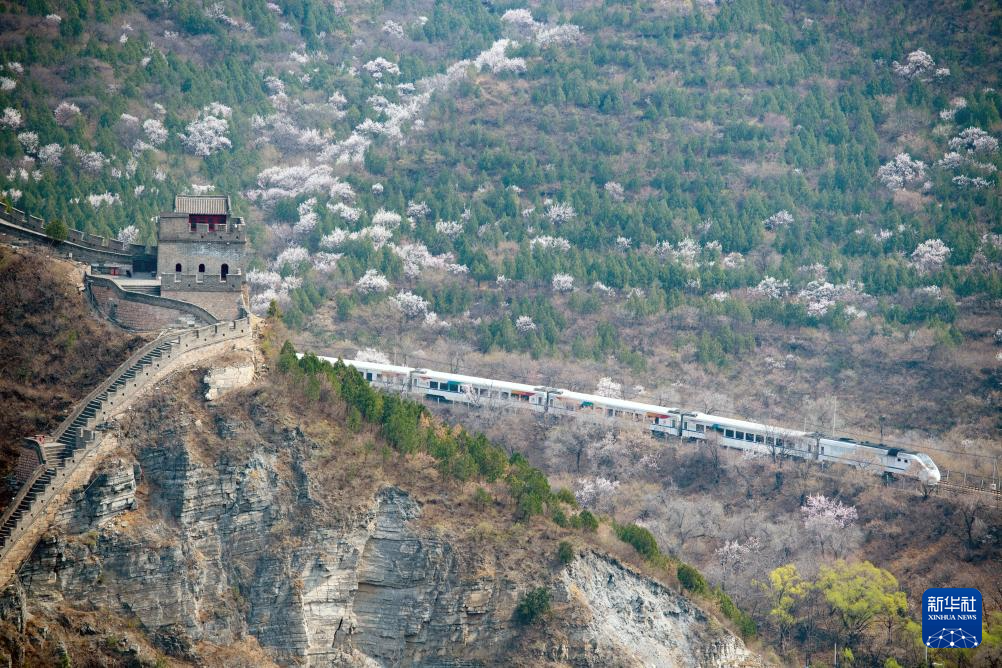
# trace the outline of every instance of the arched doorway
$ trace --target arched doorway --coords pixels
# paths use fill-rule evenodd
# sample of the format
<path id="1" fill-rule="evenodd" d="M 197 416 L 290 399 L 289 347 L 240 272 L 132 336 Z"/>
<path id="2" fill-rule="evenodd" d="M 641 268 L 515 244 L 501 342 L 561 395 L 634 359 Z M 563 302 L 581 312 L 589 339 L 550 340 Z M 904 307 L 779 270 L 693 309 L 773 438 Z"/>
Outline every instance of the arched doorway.
<path id="1" fill-rule="evenodd" d="M 227 279 L 229 268 L 227 263 L 222 263 L 220 271 L 220 277 L 223 282 Z"/>
<path id="2" fill-rule="evenodd" d="M 200 274 L 204 274 L 205 272 L 205 265 L 203 264 L 199 264 L 198 269 L 198 273 Z"/>
<path id="3" fill-rule="evenodd" d="M 175 266 L 175 273 L 181 273 L 182 271 L 182 267 L 181 263 L 176 263 Z"/>

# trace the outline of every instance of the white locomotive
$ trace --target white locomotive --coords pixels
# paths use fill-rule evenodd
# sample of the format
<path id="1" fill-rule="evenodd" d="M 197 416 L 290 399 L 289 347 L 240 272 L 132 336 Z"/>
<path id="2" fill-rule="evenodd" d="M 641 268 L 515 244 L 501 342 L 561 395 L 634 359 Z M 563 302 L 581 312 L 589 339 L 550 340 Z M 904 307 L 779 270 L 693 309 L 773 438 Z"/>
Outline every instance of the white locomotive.
<path id="1" fill-rule="evenodd" d="M 711 440 L 722 446 L 765 454 L 797 457 L 825 463 L 839 463 L 869 470 L 880 474 L 915 478 L 925 484 L 934 485 L 940 481 L 940 472 L 931 458 L 924 453 L 846 438 L 830 438 L 818 433 L 802 431 L 686 410 L 612 398 L 551 387 L 543 387 L 424 369 L 344 359 L 343 363 L 357 369 L 369 383 L 378 388 L 415 394 L 436 402 L 454 402 L 477 406 L 511 405 L 558 416 L 568 415 L 593 420 L 614 420 L 642 425 L 658 437 L 674 437 L 691 440 Z M 333 364 L 338 359 L 320 357 Z"/>

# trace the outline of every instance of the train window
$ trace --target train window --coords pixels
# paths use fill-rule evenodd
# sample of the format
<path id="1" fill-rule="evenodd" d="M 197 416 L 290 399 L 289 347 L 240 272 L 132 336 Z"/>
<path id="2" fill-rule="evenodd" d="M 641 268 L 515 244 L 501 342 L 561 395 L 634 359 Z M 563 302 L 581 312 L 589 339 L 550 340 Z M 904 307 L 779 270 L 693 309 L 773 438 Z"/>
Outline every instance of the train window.
<path id="1" fill-rule="evenodd" d="M 763 443 L 763 436 L 759 435 L 756 435 L 755 438 L 755 442 L 759 443 Z"/>
<path id="2" fill-rule="evenodd" d="M 699 424 L 697 424 L 697 432 L 702 433 L 706 432 L 705 431 L 705 425 Z"/>
<path id="3" fill-rule="evenodd" d="M 734 430 L 730 429 L 726 429 L 725 432 L 725 436 L 728 438 L 733 438 L 734 436 Z"/>
<path id="4" fill-rule="evenodd" d="M 764 442 L 768 445 L 774 445 L 774 438 L 772 437 L 766 437 Z"/>
<path id="5" fill-rule="evenodd" d="M 439 387 L 439 385 L 437 381 L 431 381 L 430 384 L 430 388 L 433 389 L 438 389 Z"/>
<path id="6" fill-rule="evenodd" d="M 734 433 L 735 438 L 739 440 L 743 440 L 744 438 L 744 433 L 739 431 L 735 431 L 735 435 Z"/>
<path id="7" fill-rule="evenodd" d="M 510 396 L 508 392 L 503 392 L 502 394 L 501 392 L 501 397 L 506 400 L 510 398 Z"/>
<path id="8" fill-rule="evenodd" d="M 368 381 L 372 381 L 373 379 L 373 374 L 370 372 L 366 372 L 365 376 Z"/>
<path id="9" fill-rule="evenodd" d="M 824 454 L 825 452 L 825 446 L 821 446 L 820 450 L 821 454 Z"/>
<path id="10" fill-rule="evenodd" d="M 783 439 L 777 439 L 779 438 L 775 439 L 775 443 L 777 447 L 782 447 L 784 446 L 784 442 Z"/>
<path id="11" fill-rule="evenodd" d="M 755 435 L 751 433 L 746 433 L 745 436 L 745 440 L 751 442 L 755 441 Z"/>

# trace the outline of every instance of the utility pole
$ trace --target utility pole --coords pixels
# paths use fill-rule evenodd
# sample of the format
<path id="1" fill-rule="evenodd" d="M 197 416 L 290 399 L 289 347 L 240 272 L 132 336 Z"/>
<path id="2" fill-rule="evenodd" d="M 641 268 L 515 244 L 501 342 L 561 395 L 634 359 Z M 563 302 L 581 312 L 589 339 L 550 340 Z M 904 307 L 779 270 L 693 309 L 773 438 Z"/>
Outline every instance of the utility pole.
<path id="1" fill-rule="evenodd" d="M 883 444 L 884 442 L 884 424 L 885 416 L 880 414 L 879 418 L 880 436 L 880 443 Z"/>
<path id="2" fill-rule="evenodd" d="M 837 404 L 837 396 L 833 396 L 833 405 L 832 428 L 832 437 L 835 438 L 836 434 L 836 426 Z"/>

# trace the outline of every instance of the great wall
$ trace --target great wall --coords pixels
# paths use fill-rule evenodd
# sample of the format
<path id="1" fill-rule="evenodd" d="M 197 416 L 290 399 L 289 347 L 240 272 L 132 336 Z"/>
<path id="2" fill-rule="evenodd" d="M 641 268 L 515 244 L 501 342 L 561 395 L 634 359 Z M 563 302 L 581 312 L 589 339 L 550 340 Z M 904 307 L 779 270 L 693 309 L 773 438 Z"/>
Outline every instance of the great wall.
<path id="1" fill-rule="evenodd" d="M 84 398 L 53 432 L 43 438 L 31 438 L 27 451 L 33 454 L 37 461 L 18 493 L 0 518 L 0 586 L 9 581 L 51 522 L 60 504 L 72 489 L 85 483 L 104 453 L 116 443 L 112 423 L 146 391 L 177 370 L 198 364 L 223 353 L 239 349 L 250 350 L 254 344 L 251 316 L 238 320 L 164 335 L 145 345 L 121 365 L 100 385 Z"/>
<path id="2" fill-rule="evenodd" d="M 72 259 L 92 265 L 83 272 L 86 297 L 97 313 L 125 329 L 141 331 L 167 331 L 137 350 L 77 405 L 52 433 L 25 438 L 14 474 L 19 490 L 0 518 L 0 588 L 8 583 L 45 533 L 70 493 L 87 482 L 104 456 L 117 446 L 116 420 L 146 392 L 173 373 L 235 350 L 253 350 L 254 342 L 253 316 L 248 314 L 241 278 L 245 247 L 241 220 L 229 221 L 229 198 L 196 198 L 181 196 L 175 199 L 175 211 L 161 216 L 173 226 L 191 234 L 185 239 L 174 228 L 167 253 L 71 229 L 63 242 L 48 236 L 45 221 L 10 207 L 0 207 L 0 233 L 36 244 L 43 244 Z M 234 263 L 232 273 L 224 262 L 218 281 L 206 276 L 205 265 L 221 258 Z M 182 273 L 180 262 L 174 274 L 157 269 L 178 259 L 198 266 L 198 272 Z M 118 267 L 128 276 L 96 274 L 95 267 Z M 160 286 L 166 281 L 169 297 L 160 295 Z M 224 252 L 215 251 L 218 244 L 226 244 Z M 218 228 L 226 234 L 211 234 Z"/>

